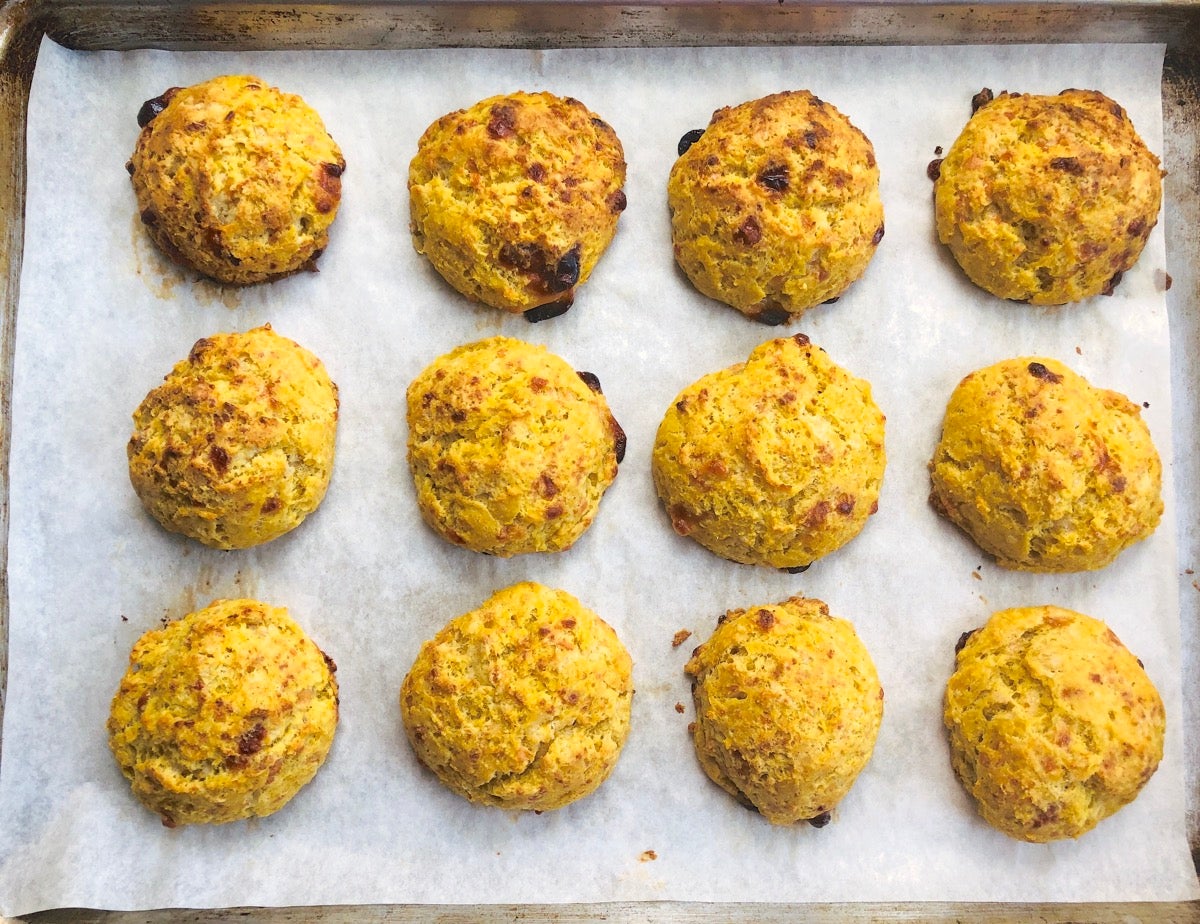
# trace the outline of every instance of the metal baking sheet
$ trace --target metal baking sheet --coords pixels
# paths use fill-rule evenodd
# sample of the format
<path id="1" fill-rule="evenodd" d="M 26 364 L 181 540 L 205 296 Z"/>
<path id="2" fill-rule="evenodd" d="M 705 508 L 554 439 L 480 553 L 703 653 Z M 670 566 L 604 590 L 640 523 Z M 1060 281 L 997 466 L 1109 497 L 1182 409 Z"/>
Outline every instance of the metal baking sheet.
<path id="1" fill-rule="evenodd" d="M 946 8 L 941 19 L 930 18 L 926 7 L 884 4 L 832 6 L 745 4 L 720 9 L 710 4 L 632 8 L 585 4 L 575 22 L 562 4 L 447 4 L 434 13 L 417 5 L 380 4 L 339 7 L 299 6 L 280 11 L 228 5 L 47 6 L 25 3 L 5 6 L 0 98 L 8 130 L 0 143 L 11 146 L 0 181 L 8 246 L 0 256 L 0 269 L 7 269 L 2 355 L 10 370 L 19 260 L 19 210 L 8 205 L 20 201 L 23 104 L 37 38 L 44 24 L 54 37 L 91 48 L 153 45 L 223 47 L 448 45 L 688 44 L 745 42 L 751 40 L 913 42 L 966 40 L 970 18 L 961 7 Z M 1047 11 L 1031 6 L 990 6 L 993 15 L 979 33 L 990 40 L 1049 40 L 1044 31 L 1100 19 L 1117 31 L 1104 35 L 1105 41 L 1156 38 L 1171 44 L 1163 105 L 1168 131 L 1165 159 L 1169 170 L 1167 216 L 1173 335 L 1177 344 L 1196 344 L 1194 249 L 1195 197 L 1190 178 L 1195 176 L 1195 106 L 1190 7 L 1155 12 L 1095 4 Z M 1196 561 L 1194 492 L 1186 489 L 1197 483 L 1195 464 L 1184 448 L 1195 444 L 1197 376 L 1182 348 L 1174 375 L 1180 538 L 1180 582 L 1189 684 L 1195 685 L 1195 577 L 1182 573 Z M 629 920 L 660 914 L 666 919 L 695 915 L 768 919 L 799 910 L 788 906 L 722 906 L 673 905 L 525 908 L 520 913 L 557 918 L 627 915 Z M 986 908 L 940 906 L 803 906 L 807 914 L 842 921 L 872 914 L 915 918 L 984 913 Z M 1060 913 L 1103 920 L 1107 914 L 1156 915 L 1155 920 L 1190 918 L 1198 912 L 1194 905 L 1070 907 Z M 1189 761 L 1192 842 L 1195 846 L 1196 760 Z M 518 910 L 489 907 L 461 911 L 471 918 L 515 915 Z M 386 913 L 399 919 L 437 913 L 440 909 L 390 908 Z M 366 915 L 368 911 L 324 909 L 317 913 L 332 920 Z M 311 914 L 281 910 L 268 913 L 282 920 Z M 618 34 L 613 23 L 641 23 L 641 28 Z M 1039 905 L 1037 912 L 1051 921 L 1061 910 Z M 1185 722 L 1189 731 L 1196 729 L 1194 701 Z M 7 427 L 8 375 L 3 384 Z M 177 912 L 162 913 L 169 919 L 183 919 Z"/>

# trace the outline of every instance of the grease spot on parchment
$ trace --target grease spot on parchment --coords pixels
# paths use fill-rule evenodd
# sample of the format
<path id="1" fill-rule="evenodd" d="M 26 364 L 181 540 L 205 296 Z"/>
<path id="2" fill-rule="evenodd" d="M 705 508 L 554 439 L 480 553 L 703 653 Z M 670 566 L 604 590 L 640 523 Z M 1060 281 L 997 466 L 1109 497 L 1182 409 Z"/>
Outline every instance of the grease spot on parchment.
<path id="1" fill-rule="evenodd" d="M 207 606 L 213 601 L 221 599 L 256 598 L 258 582 L 254 573 L 240 569 L 231 576 L 225 575 L 211 564 L 201 563 L 193 580 L 178 590 L 174 598 L 168 601 L 162 613 L 161 622 L 165 624 Z"/>
<path id="2" fill-rule="evenodd" d="M 157 248 L 145 231 L 144 225 L 136 211 L 131 217 L 131 242 L 135 273 L 158 299 L 168 300 L 174 298 L 176 288 L 187 281 L 184 271 L 166 258 Z"/>
<path id="3" fill-rule="evenodd" d="M 140 217 L 135 213 L 132 217 L 131 241 L 135 273 L 156 297 L 163 300 L 175 299 L 180 284 L 189 285 L 193 296 L 200 305 L 221 304 L 232 310 L 241 306 L 241 291 L 239 287 L 226 285 L 196 275 L 171 261 L 161 252 L 146 232 Z"/>

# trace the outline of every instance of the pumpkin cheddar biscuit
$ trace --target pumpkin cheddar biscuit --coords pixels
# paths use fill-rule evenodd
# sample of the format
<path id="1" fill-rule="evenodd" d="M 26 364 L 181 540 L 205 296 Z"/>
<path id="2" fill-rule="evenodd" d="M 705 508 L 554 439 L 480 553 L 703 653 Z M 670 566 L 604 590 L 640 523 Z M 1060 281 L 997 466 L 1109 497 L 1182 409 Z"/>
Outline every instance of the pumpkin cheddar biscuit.
<path id="1" fill-rule="evenodd" d="M 618 219 L 626 204 L 624 187 L 626 168 L 622 146 L 613 129 L 578 100 L 546 93 L 517 92 L 489 98 L 438 119 L 423 133 L 409 168 L 410 225 L 414 246 L 452 287 L 472 300 L 537 321 L 565 312 L 615 235 Z"/>
<path id="2" fill-rule="evenodd" d="M 1007 609 L 993 614 L 983 628 L 964 635 L 959 644 L 955 670 L 945 689 L 944 714 L 954 771 L 986 821 L 1012 838 L 1039 843 L 1080 836 L 1133 800 L 1154 773 L 1162 757 L 1165 726 L 1164 704 L 1140 662 L 1102 621 L 1053 605 Z"/>
<path id="3" fill-rule="evenodd" d="M 732 561 L 799 571 L 855 538 L 876 510 L 885 467 L 884 416 L 872 398 L 870 385 L 841 368 L 803 334 L 766 342 L 755 348 L 745 362 L 704 376 L 683 390 L 668 409 L 658 429 L 652 456 L 653 481 L 675 531 L 696 541 L 714 553 Z"/>
<path id="4" fill-rule="evenodd" d="M 932 506 L 966 533 L 1004 568 L 1039 572 L 1064 572 L 1100 569 L 1110 564 L 1123 550 L 1154 533 L 1163 512 L 1161 462 L 1139 407 L 1118 392 L 1095 387 L 1058 361 L 1043 357 L 1019 357 L 996 363 L 967 375 L 950 396 L 938 445 L 930 462 Z"/>
<path id="5" fill-rule="evenodd" d="M 408 456 L 421 516 L 442 538 L 475 551 L 506 557 L 531 552 L 557 552 L 571 547 L 593 522 L 604 494 L 615 479 L 625 448 L 625 435 L 611 413 L 594 374 L 579 372 L 543 347 L 507 337 L 496 337 L 461 346 L 433 361 L 408 387 Z"/>
<path id="6" fill-rule="evenodd" d="M 711 638 L 696 649 L 685 669 L 694 679 L 693 694 L 695 704 L 694 745 L 703 770 L 713 781 L 741 801 L 758 810 L 770 823 L 785 825 L 803 821 L 822 827 L 871 757 L 883 714 L 883 691 L 871 658 L 849 621 L 831 616 L 825 603 L 797 596 L 778 604 L 735 609 L 722 616 Z"/>
<path id="7" fill-rule="evenodd" d="M 339 404 L 338 391 L 319 358 L 266 325 L 244 332 L 220 333 L 198 340 L 185 359 L 176 364 L 163 383 L 149 393 L 134 413 L 134 429 L 127 448 L 130 480 L 145 509 L 165 528 L 219 549 L 246 548 L 272 540 L 298 526 L 322 502 L 332 474 Z"/>
<path id="8" fill-rule="evenodd" d="M 1122 107 L 1100 92 L 1070 89 L 1052 96 L 981 91 L 973 115 L 936 169 L 935 206 L 937 233 L 972 282 L 998 297 L 1041 305 L 1058 305 L 1112 292 L 1124 272 L 1133 267 L 1157 221 L 1161 205 L 1163 173 L 1157 156 L 1149 151 Z"/>
<path id="9" fill-rule="evenodd" d="M 422 647 L 400 690 L 400 710 L 405 731 L 416 755 L 450 790 L 474 803 L 513 809 L 543 811 L 560 808 L 593 792 L 612 773 L 628 733 L 633 692 L 631 658 L 612 628 L 569 593 L 526 581 L 500 590 L 477 608 L 450 621 Z"/>
<path id="10" fill-rule="evenodd" d="M 338 211 L 345 160 L 317 113 L 297 95 L 285 93 L 250 75 L 219 76 L 189 88 L 173 88 L 144 104 L 137 120 L 142 128 L 128 165 L 142 223 L 159 248 L 176 262 L 224 283 L 240 285 L 264 282 L 312 267 L 327 245 L 330 228 Z"/>
<path id="11" fill-rule="evenodd" d="M 216 600 L 206 607 L 144 634 L 132 648 L 128 668 L 112 701 L 107 727 L 111 751 L 137 798 L 169 825 L 227 822 L 271 814 L 288 802 L 319 770 L 331 747 L 338 719 L 338 691 L 334 664 L 282 609 L 250 599 Z"/>
<path id="12" fill-rule="evenodd" d="M 807 91 L 788 91 L 715 111 L 707 128 L 685 148 L 671 170 L 667 189 L 675 259 L 698 291 L 766 324 L 779 324 L 798 317 L 812 307 L 835 298 L 863 274 L 884 234 L 884 215 L 879 190 L 879 173 L 872 144 L 840 111 Z"/>

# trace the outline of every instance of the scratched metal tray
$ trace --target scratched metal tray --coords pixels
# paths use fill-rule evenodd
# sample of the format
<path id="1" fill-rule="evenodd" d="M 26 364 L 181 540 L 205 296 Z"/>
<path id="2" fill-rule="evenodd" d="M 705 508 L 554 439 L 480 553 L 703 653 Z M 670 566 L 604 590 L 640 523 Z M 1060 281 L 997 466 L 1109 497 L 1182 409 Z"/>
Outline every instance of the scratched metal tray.
<path id="1" fill-rule="evenodd" d="M 25 181 L 25 119 L 30 81 L 43 34 L 72 49 L 276 49 L 453 47 L 550 47 L 785 44 L 922 44 L 1100 42 L 1166 42 L 1167 50 L 1163 87 L 1166 183 L 1165 221 L 1168 268 L 1173 281 L 1168 300 L 1173 349 L 1172 387 L 1185 705 L 1187 824 L 1193 859 L 1200 868 L 1200 576 L 1200 494 L 1200 205 L 1200 0 L 1076 0 L 1056 3 L 986 0 L 970 3 L 911 0 L 671 0 L 625 3 L 608 0 L 453 0 L 423 3 L 407 0 L 271 3 L 218 0 L 0 0 L 0 721 L 3 715 L 7 665 L 8 584 L 7 580 L 8 482 L 11 383 L 22 252 Z M 127 913 L 62 908 L 18 919 L 41 922 L 182 922 L 244 920 L 345 922 L 656 921 L 817 922 L 903 921 L 1180 922 L 1200 923 L 1200 902 L 1083 904 L 873 903 L 784 905 L 653 902 L 573 905 L 363 906 L 195 911 L 180 909 Z"/>

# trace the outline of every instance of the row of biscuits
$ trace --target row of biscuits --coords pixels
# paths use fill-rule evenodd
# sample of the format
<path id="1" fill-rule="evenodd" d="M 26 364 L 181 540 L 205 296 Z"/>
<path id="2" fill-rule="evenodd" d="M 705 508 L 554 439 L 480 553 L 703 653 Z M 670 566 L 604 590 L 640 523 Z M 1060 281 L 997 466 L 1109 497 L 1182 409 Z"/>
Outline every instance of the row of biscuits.
<path id="1" fill-rule="evenodd" d="M 763 342 L 744 362 L 702 377 L 677 395 L 662 419 L 651 455 L 654 485 L 675 530 L 730 561 L 799 572 L 856 537 L 876 510 L 885 467 L 884 418 L 868 384 L 842 368 L 804 334 Z M 952 394 L 930 466 L 933 505 L 1006 568 L 1047 572 L 1097 570 L 1155 530 L 1162 512 L 1162 464 L 1139 408 L 1120 393 L 1099 388 L 1050 358 L 1018 357 L 966 375 Z M 441 537 L 461 547 L 503 557 L 569 549 L 592 523 L 626 453 L 626 437 L 593 374 L 577 371 L 543 347 L 500 336 L 460 346 L 429 364 L 408 386 L 408 457 L 420 515 Z M 163 527 L 219 549 L 247 548 L 276 538 L 299 525 L 320 504 L 332 476 L 339 405 L 338 390 L 317 356 L 267 327 L 202 338 L 137 408 L 127 449 L 131 482 L 144 507 Z"/>
<path id="2" fill-rule="evenodd" d="M 1142 251 L 1161 209 L 1162 170 L 1120 106 L 1099 92 L 1068 90 L 1056 96 L 981 93 L 972 117 L 944 159 L 931 164 L 938 235 L 974 283 L 999 297 L 1054 306 L 1111 291 Z M 685 134 L 667 185 L 674 259 L 699 291 L 769 325 L 793 320 L 814 306 L 839 297 L 866 269 L 885 232 L 877 163 L 871 142 L 836 108 L 806 91 L 787 91 L 716 111 L 708 127 Z M 626 203 L 624 149 L 612 128 L 576 99 L 524 92 L 489 98 L 436 120 L 423 134 L 409 168 L 410 227 L 414 245 L 451 286 L 470 299 L 538 321 L 566 312 L 613 238 Z M 345 159 L 317 114 L 300 99 L 249 76 L 225 76 L 147 101 L 139 114 L 140 134 L 127 166 L 147 232 L 169 257 L 218 281 L 240 285 L 263 282 L 316 266 L 338 209 Z"/>
<path id="3" fill-rule="evenodd" d="M 612 773 L 629 731 L 633 691 L 631 657 L 611 627 L 570 594 L 528 581 L 499 590 L 479 607 L 451 620 L 422 647 L 399 689 L 400 716 L 416 756 L 450 790 L 476 804 L 539 812 L 560 808 L 594 792 Z M 111 750 L 137 798 L 168 825 L 223 823 L 275 813 L 317 774 L 333 743 L 339 711 L 336 665 L 281 608 L 250 599 L 220 600 L 139 638 L 113 700 L 107 725 Z M 959 639 L 956 668 L 946 684 L 943 709 L 952 766 L 986 821 L 1013 838 L 1036 843 L 1081 836 L 1135 798 L 1162 760 L 1165 717 L 1162 700 L 1141 664 L 1101 621 L 1053 605 L 996 611 L 985 626 Z M 849 623 L 818 600 L 796 598 L 728 612 L 688 663 L 697 720 L 690 726 L 699 763 L 711 780 L 773 824 L 823 827 L 870 759 L 883 717 L 884 693 L 870 655 Z"/>

